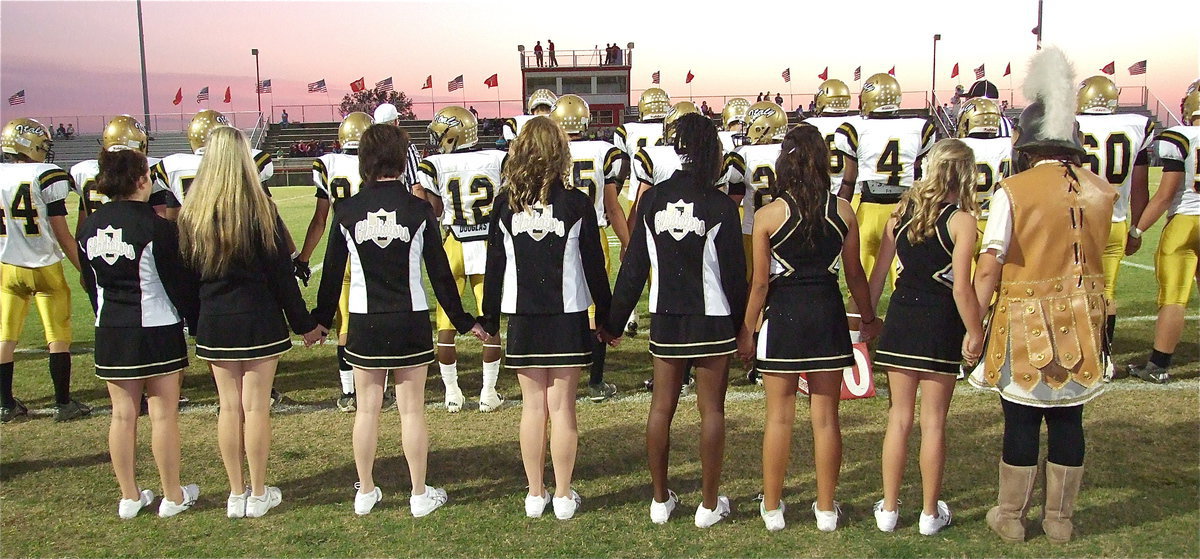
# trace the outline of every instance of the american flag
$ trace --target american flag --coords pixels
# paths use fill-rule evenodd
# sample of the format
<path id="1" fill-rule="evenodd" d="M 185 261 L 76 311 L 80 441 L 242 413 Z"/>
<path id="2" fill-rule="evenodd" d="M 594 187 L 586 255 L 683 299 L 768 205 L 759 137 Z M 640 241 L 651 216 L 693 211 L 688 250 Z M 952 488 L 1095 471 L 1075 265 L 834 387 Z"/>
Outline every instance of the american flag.
<path id="1" fill-rule="evenodd" d="M 270 78 L 265 80 L 261 81 L 258 87 L 258 93 L 271 93 L 271 82 Z"/>
<path id="2" fill-rule="evenodd" d="M 984 64 L 980 64 L 982 65 L 974 69 L 974 72 L 977 80 L 983 78 L 985 74 Z"/>
<path id="3" fill-rule="evenodd" d="M 324 78 L 315 82 L 309 83 L 307 86 L 307 90 L 309 93 L 318 92 L 324 92 L 328 93 L 328 90 Z"/>
<path id="4" fill-rule="evenodd" d="M 660 71 L 655 71 L 652 75 L 652 83 L 655 84 L 660 84 L 660 78 L 661 76 Z"/>
<path id="5" fill-rule="evenodd" d="M 858 82 L 861 78 L 861 65 L 854 70 L 853 75 L 853 80 Z"/>
<path id="6" fill-rule="evenodd" d="M 782 73 L 782 77 L 785 82 L 790 82 L 791 79 L 790 68 L 786 68 Z"/>
<path id="7" fill-rule="evenodd" d="M 390 92 L 394 91 L 393 82 L 392 76 L 380 81 L 375 84 L 375 89 L 385 92 Z"/>
<path id="8" fill-rule="evenodd" d="M 209 99 L 209 88 L 207 85 L 198 92 L 196 98 L 196 102 L 199 103 L 202 101 L 205 101 Z"/>
<path id="9" fill-rule="evenodd" d="M 1147 60 L 1143 60 L 1134 64 L 1128 68 L 1130 75 L 1139 75 L 1147 73 Z"/>
<path id="10" fill-rule="evenodd" d="M 455 91 L 464 87 L 464 78 L 462 74 L 449 82 L 448 83 L 448 91 L 451 92 Z"/>
<path id="11" fill-rule="evenodd" d="M 21 90 L 8 98 L 9 105 L 16 105 L 25 103 L 25 90 Z"/>

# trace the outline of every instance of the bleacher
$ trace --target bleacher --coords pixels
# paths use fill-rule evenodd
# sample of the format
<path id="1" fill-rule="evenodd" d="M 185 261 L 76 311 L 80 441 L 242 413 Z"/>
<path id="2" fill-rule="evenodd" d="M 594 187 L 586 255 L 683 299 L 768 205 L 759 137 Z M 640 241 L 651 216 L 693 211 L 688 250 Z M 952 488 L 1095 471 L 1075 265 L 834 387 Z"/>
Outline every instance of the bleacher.
<path id="1" fill-rule="evenodd" d="M 55 158 L 54 163 L 67 170 L 78 162 L 96 158 L 99 151 L 100 134 L 85 134 L 76 136 L 69 140 L 56 139 L 54 143 Z M 187 139 L 186 133 L 181 131 L 172 132 L 156 132 L 151 135 L 148 156 L 162 158 L 175 153 L 188 153 L 192 151 Z"/>

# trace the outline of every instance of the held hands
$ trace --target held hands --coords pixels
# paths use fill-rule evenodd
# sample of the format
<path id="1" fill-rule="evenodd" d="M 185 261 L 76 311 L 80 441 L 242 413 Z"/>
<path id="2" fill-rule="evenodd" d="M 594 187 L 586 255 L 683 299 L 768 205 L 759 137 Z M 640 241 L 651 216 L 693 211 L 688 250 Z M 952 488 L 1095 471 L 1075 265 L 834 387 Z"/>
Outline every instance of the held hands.
<path id="1" fill-rule="evenodd" d="M 869 343 L 878 337 L 882 331 L 883 321 L 880 317 L 875 316 L 873 320 L 869 322 L 864 321 L 860 321 L 860 325 L 859 329 L 861 342 Z"/>
<path id="2" fill-rule="evenodd" d="M 484 329 L 481 324 L 477 322 L 472 327 L 469 332 L 482 342 L 482 341 L 486 341 L 491 337 Z"/>
<path id="3" fill-rule="evenodd" d="M 297 257 L 292 260 L 295 277 L 307 287 L 311 278 L 312 273 L 308 262 L 301 260 Z"/>
<path id="4" fill-rule="evenodd" d="M 736 339 L 737 345 L 737 353 L 739 357 L 745 364 L 749 365 L 755 356 L 755 350 L 754 335 L 749 328 L 743 326 L 737 335 Z"/>
<path id="5" fill-rule="evenodd" d="M 1125 255 L 1130 256 L 1136 253 L 1140 248 L 1142 244 L 1142 240 L 1141 237 L 1135 238 L 1131 236 L 1127 236 L 1126 242 Z"/>
<path id="6" fill-rule="evenodd" d="M 302 335 L 306 347 L 310 347 L 315 344 L 323 343 L 328 332 L 327 328 L 318 324 L 318 326 L 311 331 Z"/>
<path id="7" fill-rule="evenodd" d="M 614 348 L 620 345 L 621 337 L 613 335 L 603 328 L 599 328 L 595 333 L 597 340 Z"/>
<path id="8" fill-rule="evenodd" d="M 969 365 L 973 366 L 977 364 L 982 354 L 984 339 L 982 333 L 974 335 L 968 332 L 964 337 L 962 348 L 962 357 L 964 362 Z"/>

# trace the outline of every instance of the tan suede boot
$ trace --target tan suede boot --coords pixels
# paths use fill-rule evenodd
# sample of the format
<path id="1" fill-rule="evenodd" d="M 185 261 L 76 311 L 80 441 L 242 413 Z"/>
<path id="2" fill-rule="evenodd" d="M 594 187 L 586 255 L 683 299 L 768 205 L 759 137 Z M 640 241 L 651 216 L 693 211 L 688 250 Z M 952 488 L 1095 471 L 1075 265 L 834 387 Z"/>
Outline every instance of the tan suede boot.
<path id="1" fill-rule="evenodd" d="M 1055 543 L 1068 543 L 1071 539 L 1073 530 L 1072 515 L 1077 495 L 1080 488 L 1084 467 L 1071 467 L 1047 462 L 1046 477 L 1046 499 L 1042 523 L 1043 529 L 1048 539 Z"/>
<path id="2" fill-rule="evenodd" d="M 986 515 L 987 525 L 1006 543 L 1019 543 L 1025 541 L 1025 519 L 1030 506 L 1038 468 L 1034 466 L 1022 467 L 1014 466 L 1001 462 L 999 466 L 999 477 L 998 506 L 991 508 Z"/>

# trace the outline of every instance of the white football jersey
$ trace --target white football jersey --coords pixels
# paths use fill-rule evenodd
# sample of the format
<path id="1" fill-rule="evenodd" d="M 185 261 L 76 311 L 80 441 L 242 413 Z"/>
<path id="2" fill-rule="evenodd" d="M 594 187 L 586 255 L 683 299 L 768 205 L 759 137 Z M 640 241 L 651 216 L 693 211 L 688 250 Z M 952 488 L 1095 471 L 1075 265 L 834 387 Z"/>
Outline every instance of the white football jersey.
<path id="1" fill-rule="evenodd" d="M 615 183 L 620 172 L 623 159 L 621 151 L 612 143 L 598 140 L 573 140 L 569 143 L 572 159 L 570 178 L 570 185 L 588 194 L 596 210 L 598 223 L 601 228 L 609 225 L 604 203 L 605 184 Z M 636 187 L 631 186 L 631 190 L 636 194 Z"/>
<path id="2" fill-rule="evenodd" d="M 1182 162 L 1184 167 L 1184 181 L 1178 190 L 1168 211 L 1168 215 L 1180 214 L 1187 215 L 1200 215 L 1200 126 L 1176 126 L 1169 129 L 1159 136 L 1159 156 L 1165 160 L 1173 160 Z"/>
<path id="3" fill-rule="evenodd" d="M 181 153 L 169 155 L 158 162 L 152 169 L 152 178 L 162 183 L 163 187 L 171 193 L 175 198 L 167 204 L 177 207 L 182 205 L 184 198 L 196 175 L 202 159 L 204 148 L 200 148 L 196 153 Z M 250 152 L 259 171 L 260 181 L 264 183 L 273 176 L 273 162 L 270 154 L 261 150 L 254 149 Z M 264 186 L 264 191 L 270 191 Z"/>
<path id="4" fill-rule="evenodd" d="M 109 198 L 96 190 L 96 180 L 99 173 L 98 160 L 92 159 L 79 162 L 70 168 L 70 173 L 72 180 L 72 188 L 80 198 L 80 206 L 79 213 L 81 217 L 89 215 L 102 205 L 109 202 Z M 151 194 L 166 190 L 163 183 L 155 179 L 152 173 L 151 188 Z M 157 158 L 147 157 L 147 164 L 152 168 L 161 160 Z"/>
<path id="5" fill-rule="evenodd" d="M 742 199 L 743 217 L 742 230 L 745 235 L 752 234 L 755 211 L 774 199 L 769 190 L 775 179 L 775 164 L 781 150 L 781 144 L 770 144 L 745 145 L 738 148 L 726 157 L 719 183 L 728 185 L 729 192 L 733 193 L 745 191 Z"/>
<path id="6" fill-rule="evenodd" d="M 1087 153 L 1083 161 L 1095 173 L 1117 188 L 1120 197 L 1114 209 L 1112 220 L 1116 222 L 1126 221 L 1129 212 L 1132 169 L 1139 153 L 1148 148 L 1153 141 L 1154 123 L 1146 116 L 1128 113 L 1121 114 L 1077 115 L 1083 145 Z"/>
<path id="7" fill-rule="evenodd" d="M 976 191 L 976 199 L 981 209 L 981 219 L 988 219 L 990 202 L 995 184 L 1012 174 L 1011 165 L 1012 144 L 1011 137 L 979 138 L 966 137 L 961 139 L 974 153 L 977 174 Z"/>
<path id="8" fill-rule="evenodd" d="M 651 185 L 655 185 L 668 179 L 677 171 L 682 168 L 682 163 L 678 154 L 672 146 L 649 146 L 639 150 L 632 164 L 634 175 L 639 183 L 643 182 Z"/>
<path id="9" fill-rule="evenodd" d="M 659 146 L 663 144 L 663 124 L 661 120 L 653 122 L 634 122 L 621 125 L 614 134 L 613 143 L 630 161 L 634 158 L 638 150 L 650 146 Z M 626 195 L 631 202 L 636 198 L 637 184 L 631 184 Z"/>
<path id="10" fill-rule="evenodd" d="M 341 153 L 333 153 L 320 156 L 313 163 L 313 180 L 316 187 L 316 197 L 329 200 L 334 204 L 357 193 L 361 189 L 362 181 L 359 171 L 359 160 L 357 155 Z"/>
<path id="11" fill-rule="evenodd" d="M 734 137 L 742 133 L 738 132 L 730 131 L 718 131 L 718 138 L 721 144 L 723 152 L 723 155 L 727 155 L 733 151 L 737 147 L 737 143 Z"/>
<path id="12" fill-rule="evenodd" d="M 525 124 L 534 118 L 539 115 L 520 115 L 507 119 L 504 123 L 502 130 L 502 136 L 506 141 L 510 142 L 518 136 Z"/>
<path id="13" fill-rule="evenodd" d="M 815 126 L 826 140 L 830 151 L 830 191 L 836 194 L 840 188 L 845 164 L 845 155 L 835 147 L 835 133 L 841 125 L 857 117 L 853 115 L 840 114 L 840 115 L 809 117 L 802 122 Z"/>
<path id="14" fill-rule="evenodd" d="M 482 240 L 487 239 L 493 202 L 501 183 L 501 173 L 506 154 L 496 149 L 484 149 L 431 155 L 422 160 L 418 168 L 418 179 L 422 187 L 442 199 L 443 209 L 441 221 L 459 241 Z"/>
<path id="15" fill-rule="evenodd" d="M 837 129 L 834 140 L 837 150 L 848 156 L 856 159 L 858 164 L 858 182 L 862 188 L 862 201 L 872 203 L 895 203 L 906 190 L 912 186 L 915 179 L 916 160 L 930 149 L 934 143 L 935 127 L 930 120 L 923 118 L 852 118 Z"/>
<path id="16" fill-rule="evenodd" d="M 0 163 L 0 262 L 27 268 L 39 268 L 55 264 L 63 259 L 64 255 L 50 227 L 48 205 L 64 200 L 72 189 L 70 175 L 56 165 L 45 163 Z"/>

